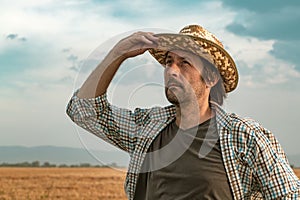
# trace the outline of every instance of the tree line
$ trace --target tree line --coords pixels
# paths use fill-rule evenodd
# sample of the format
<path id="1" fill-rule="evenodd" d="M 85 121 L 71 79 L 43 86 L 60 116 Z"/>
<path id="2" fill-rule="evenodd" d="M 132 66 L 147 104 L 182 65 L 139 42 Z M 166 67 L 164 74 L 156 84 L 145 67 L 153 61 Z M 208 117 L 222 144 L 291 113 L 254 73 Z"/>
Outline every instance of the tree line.
<path id="1" fill-rule="evenodd" d="M 4 162 L 0 164 L 0 167 L 54 167 L 52 168 L 56 167 L 60 168 L 69 167 L 75 168 L 76 167 L 121 167 L 116 164 L 117 163 L 113 163 L 106 165 L 93 165 L 89 163 L 71 164 L 70 165 L 66 164 L 54 164 L 49 162 L 45 162 L 41 163 L 38 161 L 29 162 L 25 161 L 27 162 L 13 163 L 6 163 Z"/>

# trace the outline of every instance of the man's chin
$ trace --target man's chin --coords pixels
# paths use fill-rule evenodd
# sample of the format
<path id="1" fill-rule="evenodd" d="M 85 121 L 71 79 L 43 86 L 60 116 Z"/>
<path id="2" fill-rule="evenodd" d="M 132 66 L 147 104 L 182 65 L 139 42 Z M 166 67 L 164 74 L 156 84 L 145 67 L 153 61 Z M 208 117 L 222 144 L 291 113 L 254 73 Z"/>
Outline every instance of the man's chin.
<path id="1" fill-rule="evenodd" d="M 178 98 L 176 98 L 180 95 L 174 93 L 172 89 L 166 89 L 165 92 L 166 97 L 168 101 L 172 104 L 177 105 L 179 105 L 180 102 Z"/>
<path id="2" fill-rule="evenodd" d="M 179 105 L 179 103 L 177 99 L 168 99 L 169 102 L 174 105 Z"/>
<path id="3" fill-rule="evenodd" d="M 177 97 L 172 93 L 173 94 L 167 94 L 166 97 L 168 101 L 172 104 L 177 105 L 179 105 L 179 101 Z"/>

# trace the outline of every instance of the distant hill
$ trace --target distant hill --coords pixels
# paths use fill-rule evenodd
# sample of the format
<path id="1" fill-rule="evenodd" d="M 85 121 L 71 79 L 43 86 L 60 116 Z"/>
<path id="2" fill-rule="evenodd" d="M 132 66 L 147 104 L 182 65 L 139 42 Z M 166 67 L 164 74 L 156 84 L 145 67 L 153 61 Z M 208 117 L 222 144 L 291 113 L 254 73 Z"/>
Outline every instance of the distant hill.
<path id="1" fill-rule="evenodd" d="M 294 155 L 289 155 L 287 156 L 290 164 L 298 168 L 300 168 L 300 154 L 296 154 Z"/>
<path id="2" fill-rule="evenodd" d="M 92 151 L 88 152 L 87 150 L 79 148 L 62 147 L 52 146 L 38 146 L 34 147 L 14 146 L 0 146 L 0 163 L 12 163 L 29 162 L 38 161 L 41 163 L 48 162 L 52 164 L 62 164 L 73 165 L 84 163 L 88 163 L 92 165 L 108 165 L 114 163 L 119 166 L 127 166 L 129 162 L 129 157 L 126 152 L 118 151 Z M 290 164 L 296 167 L 300 167 L 300 154 L 296 155 L 289 155 L 288 157 Z"/>
<path id="3" fill-rule="evenodd" d="M 14 146 L 0 146 L 0 163 L 12 163 L 29 162 L 38 161 L 42 164 L 44 162 L 48 162 L 52 164 L 62 164 L 73 165 L 84 163 L 88 163 L 92 165 L 106 165 L 114 163 L 119 166 L 127 166 L 129 161 L 129 157 L 126 152 L 116 151 L 92 151 L 88 152 L 87 150 L 79 148 L 62 147 L 52 146 L 38 146 L 34 147 Z"/>

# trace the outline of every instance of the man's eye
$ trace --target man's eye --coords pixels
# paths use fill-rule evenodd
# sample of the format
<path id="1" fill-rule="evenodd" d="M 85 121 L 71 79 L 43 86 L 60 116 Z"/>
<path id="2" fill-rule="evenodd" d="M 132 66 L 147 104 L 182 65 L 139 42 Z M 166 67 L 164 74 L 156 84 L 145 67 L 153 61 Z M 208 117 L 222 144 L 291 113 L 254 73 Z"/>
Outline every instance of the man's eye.
<path id="1" fill-rule="evenodd" d="M 169 64 L 173 61 L 169 60 L 166 60 L 165 63 L 167 64 Z"/>
<path id="2" fill-rule="evenodd" d="M 188 61 L 184 60 L 181 62 L 185 65 L 190 65 L 190 63 Z"/>

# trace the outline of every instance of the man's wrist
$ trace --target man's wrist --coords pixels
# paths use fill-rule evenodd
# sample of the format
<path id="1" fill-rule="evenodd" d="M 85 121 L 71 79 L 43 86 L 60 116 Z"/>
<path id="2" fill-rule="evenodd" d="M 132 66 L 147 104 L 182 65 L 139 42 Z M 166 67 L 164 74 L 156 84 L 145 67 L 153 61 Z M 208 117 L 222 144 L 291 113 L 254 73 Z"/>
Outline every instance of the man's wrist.
<path id="1" fill-rule="evenodd" d="M 126 54 L 118 49 L 119 48 L 115 46 L 110 52 L 109 55 L 110 53 L 111 59 L 112 57 L 114 61 L 117 61 L 122 62 L 128 58 L 128 56 L 126 56 Z"/>

